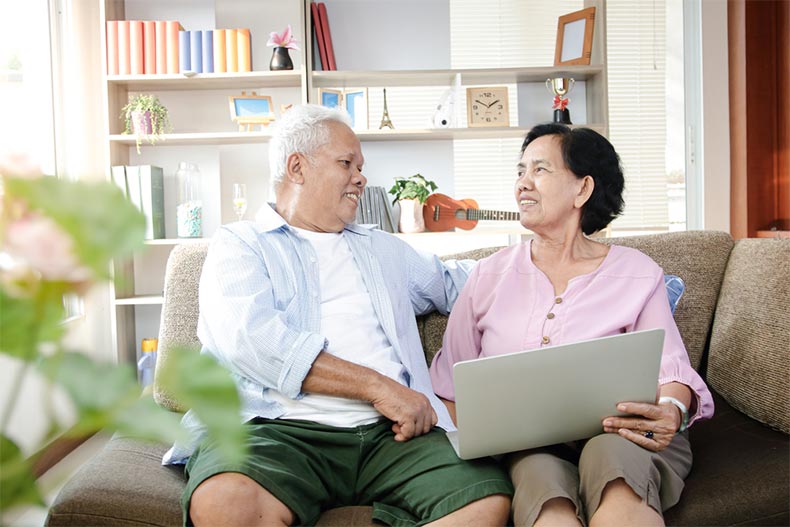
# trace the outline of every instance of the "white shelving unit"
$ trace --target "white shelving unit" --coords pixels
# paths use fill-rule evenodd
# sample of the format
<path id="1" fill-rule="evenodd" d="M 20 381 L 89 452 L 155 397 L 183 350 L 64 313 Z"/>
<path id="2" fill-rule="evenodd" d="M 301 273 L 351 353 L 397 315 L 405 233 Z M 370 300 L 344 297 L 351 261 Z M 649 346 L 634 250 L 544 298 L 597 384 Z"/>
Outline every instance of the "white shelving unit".
<path id="1" fill-rule="evenodd" d="M 369 32 L 350 34 L 342 27 L 351 20 L 368 27 L 379 22 L 365 19 L 374 10 L 390 29 L 403 24 L 393 18 L 409 19 L 396 0 L 371 0 L 363 5 L 350 0 L 327 0 L 338 68 L 350 63 L 351 68 L 334 71 L 314 70 L 310 0 L 192 0 L 188 5 L 181 0 L 100 0 L 104 41 L 104 20 L 179 20 L 186 29 L 251 27 L 253 72 L 243 73 L 128 75 L 106 76 L 106 153 L 109 166 L 151 164 L 163 167 L 165 178 L 166 239 L 148 240 L 145 248 L 133 261 L 115 265 L 113 335 L 119 361 L 134 361 L 141 338 L 157 336 L 165 265 L 171 248 L 182 243 L 205 243 L 207 239 L 177 239 L 174 215 L 178 192 L 174 174 L 179 161 L 191 161 L 200 165 L 205 237 L 209 237 L 222 224 L 237 220 L 231 206 L 233 182 L 247 183 L 249 204 L 246 220 L 269 199 L 267 144 L 272 134 L 266 128 L 244 133 L 229 119 L 228 96 L 247 92 L 272 95 L 277 116 L 281 105 L 316 102 L 319 88 L 370 88 L 369 102 L 384 88 L 437 94 L 452 85 L 458 75 L 463 86 L 510 85 L 512 97 L 510 127 L 433 129 L 420 122 L 406 122 L 394 130 L 376 128 L 381 108 L 370 106 L 369 129 L 356 131 L 365 152 L 368 184 L 389 187 L 393 176 L 418 172 L 442 174 L 436 180 L 442 193 L 453 194 L 452 156 L 456 141 L 496 139 L 521 139 L 536 122 L 531 115 L 550 114 L 543 82 L 550 77 L 573 77 L 583 88 L 576 95 L 574 118 L 604 134 L 608 133 L 605 45 L 604 0 L 585 0 L 585 4 L 598 6 L 591 66 L 559 67 L 441 68 L 449 65 L 449 33 L 438 32 L 443 41 L 433 56 L 407 58 L 398 54 L 414 53 L 414 39 L 409 34 L 400 39 L 384 27 L 374 41 L 363 43 L 366 57 L 349 61 L 348 49 L 360 49 L 356 38 L 373 38 Z M 174 129 L 153 146 L 144 143 L 138 155 L 134 137 L 122 134 L 123 126 L 119 116 L 130 95 L 142 92 L 156 94 L 169 110 Z M 414 246 L 444 253 L 457 252 L 480 246 L 508 245 L 529 236 L 517 224 L 455 233 L 432 233 L 400 236 Z M 291 52 L 294 71 L 267 71 L 271 50 L 264 45 L 269 32 L 281 29 L 290 23 L 303 49 Z M 423 6 L 435 13 L 449 13 L 451 0 L 436 0 Z M 427 28 L 403 27 L 401 31 L 422 31 Z"/>

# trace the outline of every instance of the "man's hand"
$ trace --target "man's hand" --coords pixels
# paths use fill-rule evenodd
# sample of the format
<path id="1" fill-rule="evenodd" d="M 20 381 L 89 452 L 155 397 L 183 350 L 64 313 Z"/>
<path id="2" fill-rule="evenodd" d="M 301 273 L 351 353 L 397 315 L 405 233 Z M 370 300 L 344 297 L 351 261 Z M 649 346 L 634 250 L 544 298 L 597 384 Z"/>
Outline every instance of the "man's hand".
<path id="1" fill-rule="evenodd" d="M 429 401 L 425 395 L 400 384 L 388 378 L 382 378 L 381 384 L 376 387 L 376 392 L 371 399 L 374 408 L 387 418 L 393 421 L 392 429 L 395 434 L 395 440 L 402 442 L 429 432 L 439 420 Z"/>

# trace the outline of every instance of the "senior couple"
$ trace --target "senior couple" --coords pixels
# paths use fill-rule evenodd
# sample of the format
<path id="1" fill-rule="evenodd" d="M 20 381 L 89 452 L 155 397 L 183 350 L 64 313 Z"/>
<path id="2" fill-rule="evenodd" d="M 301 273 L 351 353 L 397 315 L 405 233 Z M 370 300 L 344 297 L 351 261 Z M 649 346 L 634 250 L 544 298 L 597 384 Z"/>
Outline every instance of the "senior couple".
<path id="1" fill-rule="evenodd" d="M 165 455 L 164 463 L 186 463 L 187 485 L 182 500 L 185 525 L 313 525 L 323 510 L 344 505 L 372 505 L 374 521 L 390 525 L 542 525 L 663 525 L 662 512 L 677 502 L 693 460 L 685 427 L 712 414 L 711 393 L 691 366 L 669 308 L 661 268 L 638 250 L 598 243 L 586 236 L 604 227 L 621 212 L 624 181 L 617 154 L 607 140 L 593 131 L 556 125 L 538 125 L 527 134 L 514 175 L 514 194 L 522 225 L 534 232 L 534 240 L 507 248 L 482 261 L 442 262 L 435 256 L 419 252 L 393 235 L 353 224 L 366 179 L 362 149 L 344 112 L 307 104 L 287 111 L 278 123 L 270 144 L 270 166 L 276 200 L 253 221 L 223 225 L 211 243 L 201 277 L 198 333 L 203 349 L 233 373 L 239 389 L 251 453 L 241 465 L 227 465 L 211 442 L 202 439 L 201 425 L 189 411 L 183 421 L 193 432 L 192 445 L 176 445 Z M 455 417 L 452 365 L 460 360 L 542 346 L 543 319 L 559 297 L 563 307 L 550 321 L 559 329 L 551 345 L 640 329 L 662 328 L 666 331 L 656 404 L 623 403 L 617 408 L 630 416 L 604 418 L 599 435 L 589 440 L 470 461 L 459 460 L 445 436 Z M 434 310 L 451 313 L 442 349 L 427 368 L 414 316 Z"/>

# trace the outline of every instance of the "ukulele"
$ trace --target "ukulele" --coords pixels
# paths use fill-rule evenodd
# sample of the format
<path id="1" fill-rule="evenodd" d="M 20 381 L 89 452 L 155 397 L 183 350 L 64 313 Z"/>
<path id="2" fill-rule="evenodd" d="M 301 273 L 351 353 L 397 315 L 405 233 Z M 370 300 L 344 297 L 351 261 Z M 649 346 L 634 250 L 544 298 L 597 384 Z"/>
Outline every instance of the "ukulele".
<path id="1" fill-rule="evenodd" d="M 437 232 L 449 231 L 456 227 L 466 230 L 474 229 L 479 220 L 506 220 L 510 221 L 519 220 L 520 212 L 499 211 L 479 209 L 476 200 L 470 199 L 456 200 L 440 193 L 434 193 L 427 198 L 423 212 L 424 223 L 428 231 Z"/>

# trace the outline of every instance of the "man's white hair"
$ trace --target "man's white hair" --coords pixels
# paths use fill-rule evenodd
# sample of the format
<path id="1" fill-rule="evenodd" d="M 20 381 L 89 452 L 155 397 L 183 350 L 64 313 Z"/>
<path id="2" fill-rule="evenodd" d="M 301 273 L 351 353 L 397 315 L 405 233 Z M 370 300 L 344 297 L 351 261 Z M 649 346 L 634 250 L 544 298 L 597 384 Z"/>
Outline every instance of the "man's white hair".
<path id="1" fill-rule="evenodd" d="M 269 144 L 269 158 L 271 187 L 275 194 L 286 173 L 286 162 L 289 156 L 294 153 L 299 153 L 304 155 L 309 159 L 318 148 L 329 142 L 329 123 L 338 122 L 351 127 L 351 121 L 348 113 L 340 109 L 311 104 L 293 107 L 282 114 L 280 121 L 275 121 L 273 135 Z"/>

